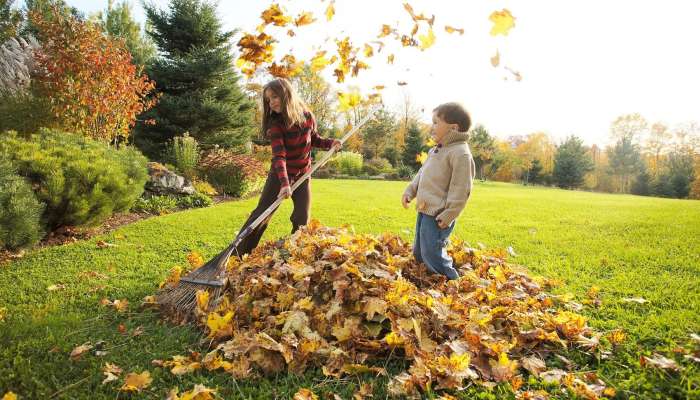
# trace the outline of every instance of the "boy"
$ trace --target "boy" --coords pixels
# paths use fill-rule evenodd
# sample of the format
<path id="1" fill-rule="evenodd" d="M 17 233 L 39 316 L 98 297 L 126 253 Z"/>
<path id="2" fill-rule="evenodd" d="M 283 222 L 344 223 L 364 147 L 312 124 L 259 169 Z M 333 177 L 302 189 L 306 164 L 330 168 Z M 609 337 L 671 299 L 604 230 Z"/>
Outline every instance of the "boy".
<path id="1" fill-rule="evenodd" d="M 437 144 L 429 152 L 427 159 L 405 191 L 402 197 L 402 204 L 406 209 L 413 198 L 417 198 L 416 207 L 418 213 L 413 251 L 416 261 L 425 263 L 431 271 L 445 275 L 449 280 L 460 277 L 453 265 L 453 261 L 446 251 L 447 240 L 454 228 L 456 219 L 464 208 L 470 195 L 475 174 L 475 164 L 467 143 L 468 133 L 471 123 L 469 115 L 459 103 L 445 103 L 434 109 L 431 135 Z"/>

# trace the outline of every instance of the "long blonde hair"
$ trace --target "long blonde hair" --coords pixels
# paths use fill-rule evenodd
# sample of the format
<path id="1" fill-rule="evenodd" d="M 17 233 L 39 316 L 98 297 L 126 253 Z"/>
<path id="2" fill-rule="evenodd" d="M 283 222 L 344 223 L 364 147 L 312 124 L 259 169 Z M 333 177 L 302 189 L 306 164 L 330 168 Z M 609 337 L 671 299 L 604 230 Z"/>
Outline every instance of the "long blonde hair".
<path id="1" fill-rule="evenodd" d="M 283 78 L 276 78 L 265 85 L 262 92 L 263 97 L 262 134 L 267 137 L 267 132 L 273 123 L 274 117 L 265 94 L 269 89 L 281 99 L 281 111 L 280 116 L 284 125 L 288 128 L 294 125 L 302 125 L 306 120 L 306 113 L 308 108 L 298 95 L 289 81 Z"/>

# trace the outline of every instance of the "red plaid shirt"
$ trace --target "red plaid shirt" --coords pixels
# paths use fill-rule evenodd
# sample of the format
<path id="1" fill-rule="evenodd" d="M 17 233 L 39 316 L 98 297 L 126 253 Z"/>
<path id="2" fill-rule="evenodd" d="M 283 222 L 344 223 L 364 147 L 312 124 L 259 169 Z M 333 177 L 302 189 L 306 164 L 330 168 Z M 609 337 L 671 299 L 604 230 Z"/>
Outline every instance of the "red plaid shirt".
<path id="1" fill-rule="evenodd" d="M 273 155 L 272 162 L 272 167 L 280 181 L 282 187 L 288 186 L 295 180 L 310 170 L 311 164 L 311 159 L 310 155 L 312 147 L 328 150 L 332 147 L 333 139 L 328 139 L 319 137 L 316 130 L 316 121 L 310 113 L 305 113 L 306 121 L 300 125 L 297 124 L 289 128 L 284 127 L 284 124 L 280 122 L 274 124 L 268 129 L 268 133 L 271 140 L 272 151 Z"/>

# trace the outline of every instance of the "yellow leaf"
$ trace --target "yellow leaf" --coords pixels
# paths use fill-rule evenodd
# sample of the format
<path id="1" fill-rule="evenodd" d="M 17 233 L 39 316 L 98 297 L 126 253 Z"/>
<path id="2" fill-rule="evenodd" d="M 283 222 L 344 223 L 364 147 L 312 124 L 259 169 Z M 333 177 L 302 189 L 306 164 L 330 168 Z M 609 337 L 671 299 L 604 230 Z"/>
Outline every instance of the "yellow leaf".
<path id="1" fill-rule="evenodd" d="M 430 47 L 434 44 L 436 38 L 435 36 L 432 28 L 430 28 L 427 35 L 419 35 L 420 47 L 421 50 L 424 50 Z"/>
<path id="2" fill-rule="evenodd" d="M 263 11 L 261 18 L 264 22 L 262 26 L 263 27 L 268 24 L 273 24 L 273 25 L 282 27 L 287 25 L 293 19 L 289 16 L 284 15 L 278 4 L 271 4 L 269 8 Z"/>
<path id="3" fill-rule="evenodd" d="M 391 25 L 384 24 L 383 23 L 382 28 L 380 35 L 377 37 L 380 38 L 385 37 L 392 33 L 393 31 L 390 26 Z"/>
<path id="4" fill-rule="evenodd" d="M 202 312 L 206 312 L 208 308 L 209 300 L 209 292 L 206 290 L 197 290 L 196 297 L 197 305 L 197 309 L 201 311 Z"/>
<path id="5" fill-rule="evenodd" d="M 192 390 L 187 392 L 183 393 L 179 400 L 214 400 L 213 394 L 217 392 L 213 389 L 208 388 L 201 384 L 196 384 Z"/>
<path id="6" fill-rule="evenodd" d="M 364 56 L 368 58 L 373 56 L 374 55 L 374 51 L 372 47 L 368 44 L 365 44 L 364 47 Z"/>
<path id="7" fill-rule="evenodd" d="M 149 386 L 152 381 L 149 371 L 144 371 L 142 374 L 131 373 L 126 376 L 124 385 L 119 389 L 122 391 L 135 392 L 139 392 Z"/>
<path id="8" fill-rule="evenodd" d="M 328 65 L 332 62 L 325 57 L 326 51 L 319 51 L 310 61 L 310 66 L 313 72 L 317 72 L 322 70 Z"/>
<path id="9" fill-rule="evenodd" d="M 314 305 L 313 301 L 311 296 L 309 296 L 299 300 L 293 305 L 293 309 L 308 310 L 309 310 L 313 309 Z"/>
<path id="10" fill-rule="evenodd" d="M 386 335 L 384 339 L 389 346 L 399 346 L 404 344 L 405 342 L 403 338 L 398 334 L 393 331 Z"/>
<path id="11" fill-rule="evenodd" d="M 335 1 L 331 1 L 326 9 L 325 16 L 326 14 L 327 21 L 330 21 L 333 17 L 335 13 L 334 2 Z"/>
<path id="12" fill-rule="evenodd" d="M 361 97 L 359 91 L 354 91 L 348 93 L 338 92 L 339 107 L 339 111 L 347 111 L 356 107 L 361 103 Z"/>
<path id="13" fill-rule="evenodd" d="M 387 58 L 387 63 L 389 64 L 393 64 L 394 62 L 395 57 L 394 54 L 390 54 Z"/>
<path id="14" fill-rule="evenodd" d="M 295 393 L 292 400 L 318 400 L 318 396 L 315 394 L 310 390 L 305 388 L 301 388 L 297 393 Z"/>
<path id="15" fill-rule="evenodd" d="M 0 307 L 0 322 L 4 322 L 7 314 L 7 308 L 5 307 Z"/>
<path id="16" fill-rule="evenodd" d="M 445 26 L 445 28 L 446 32 L 451 33 L 457 32 L 461 35 L 465 34 L 464 33 L 464 29 L 459 28 L 455 28 L 451 26 Z"/>
<path id="17" fill-rule="evenodd" d="M 220 334 L 224 335 L 229 333 L 232 329 L 230 322 L 233 316 L 233 312 L 231 310 L 223 316 L 216 312 L 210 313 L 207 318 L 207 326 L 210 330 L 209 337 L 215 337 Z"/>
<path id="18" fill-rule="evenodd" d="M 490 59 L 491 63 L 492 66 L 497 68 L 500 63 L 500 54 L 498 50 L 497 50 L 496 54 Z"/>
<path id="19" fill-rule="evenodd" d="M 385 315 L 388 306 L 387 302 L 379 298 L 374 297 L 366 298 L 366 302 L 363 310 L 366 314 L 367 320 L 371 320 L 375 314 Z"/>
<path id="20" fill-rule="evenodd" d="M 606 336 L 610 343 L 614 346 L 621 344 L 626 338 L 625 332 L 620 329 L 616 329 L 612 331 Z"/>
<path id="21" fill-rule="evenodd" d="M 5 394 L 1 400 L 17 400 L 18 398 L 16 394 L 11 391 L 10 391 L 6 393 Z"/>
<path id="22" fill-rule="evenodd" d="M 426 142 L 426 145 L 430 147 L 432 147 L 436 146 L 437 142 L 436 144 L 435 140 L 431 137 L 430 136 Z"/>
<path id="23" fill-rule="evenodd" d="M 313 18 L 313 14 L 310 12 L 303 12 L 303 13 L 299 15 L 295 21 L 295 26 L 299 27 L 311 24 L 315 21 L 315 18 Z"/>
<path id="24" fill-rule="evenodd" d="M 514 27 L 515 23 L 514 24 L 515 19 L 507 8 L 500 11 L 495 11 L 490 15 L 489 20 L 494 24 L 490 32 L 491 35 L 494 36 L 501 34 L 505 36 L 508 35 L 510 29 Z"/>
<path id="25" fill-rule="evenodd" d="M 187 255 L 187 259 L 190 265 L 195 269 L 201 267 L 204 263 L 203 257 L 198 252 L 194 251 L 192 251 Z"/>
<path id="26" fill-rule="evenodd" d="M 421 163 L 419 164 L 424 164 L 427 159 L 428 156 L 426 152 L 421 152 L 421 153 L 416 155 L 416 162 Z"/>

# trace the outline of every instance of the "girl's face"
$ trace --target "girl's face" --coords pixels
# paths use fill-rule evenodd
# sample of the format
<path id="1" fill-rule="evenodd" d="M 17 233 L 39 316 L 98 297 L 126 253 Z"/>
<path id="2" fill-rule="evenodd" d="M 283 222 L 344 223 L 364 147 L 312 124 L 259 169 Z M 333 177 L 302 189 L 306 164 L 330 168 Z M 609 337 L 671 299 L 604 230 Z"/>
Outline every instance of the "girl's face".
<path id="1" fill-rule="evenodd" d="M 437 115 L 437 112 L 433 112 L 432 125 L 431 134 L 434 140 L 439 143 L 450 130 L 456 128 L 457 124 L 452 124 L 445 122 L 442 118 Z"/>
<path id="2" fill-rule="evenodd" d="M 268 102 L 268 104 L 271 110 L 276 113 L 281 113 L 282 100 L 275 92 L 270 89 L 267 89 L 264 94 L 264 101 Z"/>

